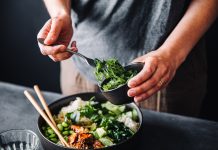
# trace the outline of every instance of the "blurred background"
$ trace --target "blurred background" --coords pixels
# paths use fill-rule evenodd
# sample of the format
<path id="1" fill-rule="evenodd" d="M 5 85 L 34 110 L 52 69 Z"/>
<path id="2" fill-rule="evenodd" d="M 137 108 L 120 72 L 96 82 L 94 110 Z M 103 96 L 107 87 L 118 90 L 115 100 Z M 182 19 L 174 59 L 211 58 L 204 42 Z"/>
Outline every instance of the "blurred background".
<path id="1" fill-rule="evenodd" d="M 29 0 L 23 0 L 19 1 L 13 0 L 5 0 L 1 4 L 1 20 L 1 41 L 0 48 L 1 52 L 0 57 L 0 69 L 1 67 L 0 80 L 3 81 L 10 82 L 23 85 L 30 86 L 37 83 L 45 90 L 60 92 L 59 83 L 59 63 L 56 63 L 41 54 L 37 44 L 36 39 L 37 34 L 40 29 L 49 18 L 46 8 L 45 8 L 42 0 L 31 1 Z"/>
<path id="2" fill-rule="evenodd" d="M 0 36 L 0 81 L 18 84 L 32 87 L 34 84 L 38 84 L 44 90 L 56 92 L 60 92 L 60 83 L 59 74 L 60 70 L 59 63 L 55 63 L 45 56 L 41 55 L 36 41 L 36 37 L 38 32 L 45 22 L 49 17 L 47 12 L 42 1 L 40 0 L 36 0 L 32 1 L 28 0 L 2 0 L 0 7 Z M 216 77 L 216 56 L 218 49 L 218 22 L 217 20 L 206 34 L 207 45 L 208 53 L 208 72 L 209 76 L 208 81 L 208 91 L 203 104 L 201 114 L 201 118 L 218 121 L 218 111 L 216 103 L 217 98 L 216 97 L 216 83 L 218 79 Z"/>

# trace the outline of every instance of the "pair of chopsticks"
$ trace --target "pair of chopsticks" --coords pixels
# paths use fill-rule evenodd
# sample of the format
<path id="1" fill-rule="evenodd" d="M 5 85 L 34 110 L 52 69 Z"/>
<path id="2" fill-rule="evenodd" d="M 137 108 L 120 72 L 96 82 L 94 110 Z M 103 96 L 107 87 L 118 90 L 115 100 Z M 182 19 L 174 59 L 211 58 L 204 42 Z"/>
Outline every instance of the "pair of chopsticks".
<path id="1" fill-rule="evenodd" d="M 45 110 L 45 112 L 43 111 L 32 95 L 26 90 L 25 89 L 24 93 L 27 98 L 32 104 L 34 107 L 38 112 L 44 119 L 47 123 L 54 131 L 57 135 L 63 145 L 67 147 L 71 147 L 69 145 L 65 140 L 59 131 L 53 118 L 47 104 L 46 103 L 46 102 L 42 94 L 42 93 L 37 85 L 34 85 L 34 89 L 41 103 Z M 46 111 L 46 115 L 45 113 Z"/>

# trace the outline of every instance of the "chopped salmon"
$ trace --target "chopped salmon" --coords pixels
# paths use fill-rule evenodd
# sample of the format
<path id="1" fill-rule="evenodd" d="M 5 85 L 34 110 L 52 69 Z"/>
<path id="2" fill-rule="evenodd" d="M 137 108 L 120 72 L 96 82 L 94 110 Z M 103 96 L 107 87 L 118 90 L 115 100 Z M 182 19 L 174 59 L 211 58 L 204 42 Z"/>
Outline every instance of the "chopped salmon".
<path id="1" fill-rule="evenodd" d="M 75 131 L 76 132 L 72 134 L 67 138 L 69 139 L 68 142 L 70 145 L 70 147 L 78 149 L 92 149 L 93 147 L 94 142 L 94 138 L 92 134 L 88 133 L 87 134 L 87 129 L 84 128 L 79 126 L 73 125 L 72 124 L 71 129 Z"/>
<path id="2" fill-rule="evenodd" d="M 88 144 L 93 143 L 94 139 L 93 135 L 89 133 L 81 133 L 80 135 L 79 133 L 78 140 L 79 141 L 83 143 L 87 143 Z"/>
<path id="3" fill-rule="evenodd" d="M 77 141 L 78 137 L 78 133 L 75 133 L 71 134 L 68 138 L 69 142 L 68 140 L 69 144 L 72 144 Z"/>
<path id="4" fill-rule="evenodd" d="M 96 149 L 99 148 L 103 148 L 104 146 L 99 140 L 95 140 L 94 145 L 93 143 L 93 147 Z"/>
<path id="5" fill-rule="evenodd" d="M 88 130 L 80 126 L 75 125 L 71 125 L 71 128 L 74 132 L 79 133 L 87 133 L 88 131 Z"/>

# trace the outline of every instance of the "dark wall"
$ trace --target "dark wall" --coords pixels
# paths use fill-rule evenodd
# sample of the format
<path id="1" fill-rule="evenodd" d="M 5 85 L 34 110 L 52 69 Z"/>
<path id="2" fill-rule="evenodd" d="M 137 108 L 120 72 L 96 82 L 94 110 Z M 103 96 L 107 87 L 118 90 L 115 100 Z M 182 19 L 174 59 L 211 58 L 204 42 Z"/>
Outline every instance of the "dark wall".
<path id="1" fill-rule="evenodd" d="M 59 83 L 59 71 L 60 73 L 59 63 L 55 63 L 46 57 L 41 55 L 39 49 L 37 45 L 36 38 L 37 33 L 44 23 L 49 17 L 45 8 L 41 0 L 1 0 L 0 11 L 0 56 L 0 81 L 10 82 L 22 85 L 31 86 L 35 84 L 39 84 L 42 89 L 52 91 L 60 92 Z M 202 108 L 202 112 L 201 116 L 208 119 L 214 120 L 218 120 L 218 111 L 216 103 L 216 98 L 217 88 L 212 88 L 217 86 L 216 70 L 217 58 L 216 51 L 218 51 L 218 20 L 209 31 L 206 35 L 207 39 L 209 77 L 208 92 L 206 97 Z"/>
<path id="2" fill-rule="evenodd" d="M 40 54 L 39 49 L 37 45 L 36 38 L 38 32 L 44 23 L 49 17 L 45 8 L 42 0 L 3 0 L 3 4 L 1 1 L 1 17 L 1 21 L 0 52 L 0 81 L 5 81 L 28 86 L 32 86 L 35 84 L 39 84 L 42 89 L 60 92 L 59 83 L 59 63 L 55 63 L 46 57 Z"/>

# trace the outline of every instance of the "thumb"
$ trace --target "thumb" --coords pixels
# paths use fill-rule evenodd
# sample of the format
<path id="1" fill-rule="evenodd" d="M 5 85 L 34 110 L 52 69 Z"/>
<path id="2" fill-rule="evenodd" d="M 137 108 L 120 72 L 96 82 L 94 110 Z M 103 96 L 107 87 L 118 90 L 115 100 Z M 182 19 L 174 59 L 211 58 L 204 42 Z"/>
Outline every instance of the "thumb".
<path id="1" fill-rule="evenodd" d="M 76 41 L 74 41 L 71 43 L 71 47 L 76 47 Z"/>
<path id="2" fill-rule="evenodd" d="M 133 60 L 132 63 L 144 62 L 144 60 L 142 56 L 140 57 L 139 57 Z"/>
<path id="3" fill-rule="evenodd" d="M 53 18 L 51 21 L 51 28 L 44 42 L 46 45 L 50 45 L 55 43 L 58 38 L 61 31 L 62 24 L 61 23 L 57 18 Z"/>
<path id="4" fill-rule="evenodd" d="M 49 19 L 44 25 L 39 32 L 37 36 L 37 38 L 41 38 L 45 39 L 47 36 L 50 30 L 51 26 L 51 19 Z"/>
<path id="5" fill-rule="evenodd" d="M 76 44 L 76 41 L 73 41 L 71 44 L 71 49 L 74 51 L 78 51 Z"/>

